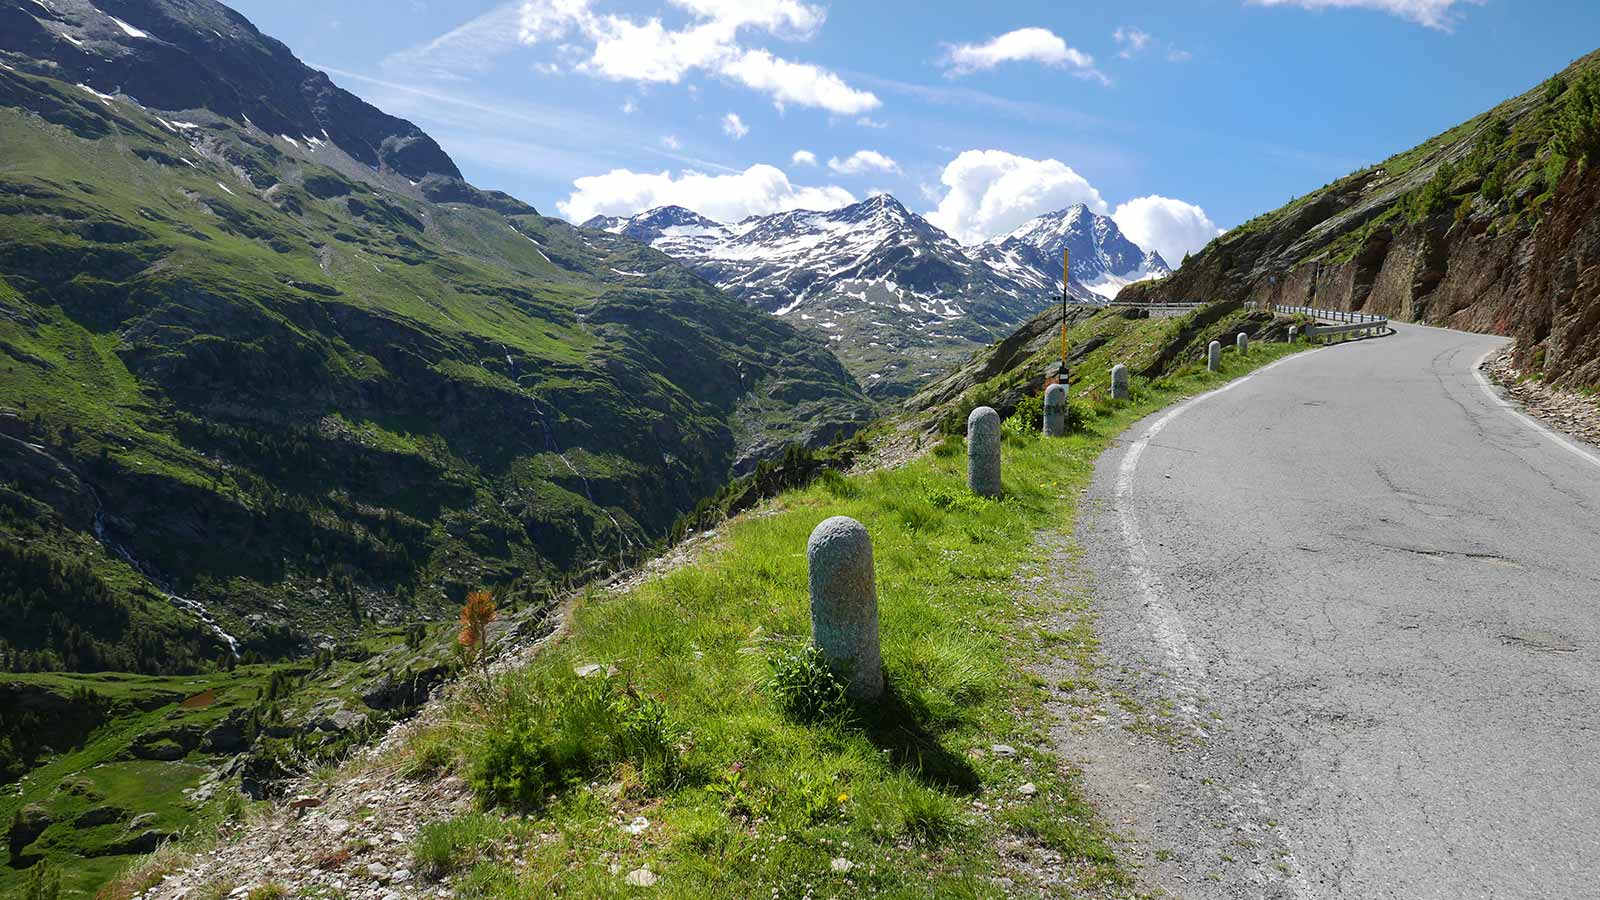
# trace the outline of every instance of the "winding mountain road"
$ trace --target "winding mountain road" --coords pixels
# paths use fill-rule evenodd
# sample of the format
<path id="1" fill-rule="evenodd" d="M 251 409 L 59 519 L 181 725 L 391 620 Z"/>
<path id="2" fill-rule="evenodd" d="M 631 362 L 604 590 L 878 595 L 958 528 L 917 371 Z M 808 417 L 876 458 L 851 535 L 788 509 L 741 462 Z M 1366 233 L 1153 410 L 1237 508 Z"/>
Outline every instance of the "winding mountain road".
<path id="1" fill-rule="evenodd" d="M 1100 460 L 1078 536 L 1093 581 L 1106 680 L 1161 724 L 1166 740 L 1146 738 L 1117 720 L 1058 728 L 1057 738 L 1085 763 L 1087 787 L 1131 842 L 1149 884 L 1177 897 L 1408 898 L 1568 898 L 1600 896 L 1600 455 L 1543 428 L 1511 407 L 1476 371 L 1504 339 L 1401 324 L 1393 336 L 1303 353 L 1145 421 Z"/>

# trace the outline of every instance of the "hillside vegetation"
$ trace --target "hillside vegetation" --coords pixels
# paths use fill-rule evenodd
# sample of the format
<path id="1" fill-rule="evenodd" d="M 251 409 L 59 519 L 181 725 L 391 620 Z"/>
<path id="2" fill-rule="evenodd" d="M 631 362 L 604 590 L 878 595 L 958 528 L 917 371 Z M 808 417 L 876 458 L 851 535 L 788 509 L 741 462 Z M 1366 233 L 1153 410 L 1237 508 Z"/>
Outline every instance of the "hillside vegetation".
<path id="1" fill-rule="evenodd" d="M 944 436 L 921 460 L 853 477 L 831 472 L 728 524 L 700 559 L 623 592 L 587 591 L 572 610 L 566 635 L 519 670 L 466 682 L 439 719 L 386 764 L 401 772 L 425 772 L 423 793 L 450 797 L 463 779 L 484 810 L 421 822 L 404 860 L 356 835 L 303 846 L 287 813 L 222 838 L 272 850 L 272 864 L 207 855 L 153 892 L 161 900 L 187 890 L 269 885 L 315 895 L 317 885 L 375 864 L 417 873 L 407 891 L 429 891 L 448 878 L 451 891 L 473 897 L 626 896 L 646 882 L 658 896 L 999 897 L 1016 890 L 1050 896 L 1124 896 L 1133 893 L 1132 874 L 1118 863 L 1116 841 L 1080 796 L 1072 767 L 1045 748 L 1043 703 L 1062 699 L 1087 717 L 1126 700 L 1104 693 L 1092 677 L 1098 654 L 1087 614 L 1079 609 L 1068 628 L 1042 626 L 1050 611 L 1030 600 L 1022 585 L 1046 564 L 1039 533 L 1069 530 L 1096 457 L 1121 430 L 1148 413 L 1299 349 L 1285 343 L 1261 343 L 1246 355 L 1229 350 L 1217 375 L 1187 352 L 1171 353 L 1155 377 L 1135 379 L 1132 401 L 1111 401 L 1086 378 L 1075 396 L 1077 428 L 1064 440 L 1037 437 L 1038 396 L 1028 395 L 1004 430 L 1005 497 L 988 501 L 965 490 L 963 440 Z M 809 638 L 804 542 L 816 523 L 837 513 L 856 517 L 873 534 L 888 700 L 878 708 L 853 709 L 840 700 L 836 681 L 803 649 Z M 1223 334 L 1232 313 L 1211 311 L 1187 320 L 1130 319 L 1108 311 L 1079 324 L 1070 338 L 1107 336 L 1095 350 L 1123 360 Z M 1025 672 L 1042 655 L 1078 660 L 1085 678 L 1049 685 Z M 369 760 L 352 767 L 351 777 L 372 778 Z M 1140 712 L 1159 734 L 1163 713 Z M 307 862 L 316 858 L 340 860 L 319 870 Z"/>
<path id="2" fill-rule="evenodd" d="M 1519 365 L 1541 377 L 1570 386 L 1600 385 L 1600 229 L 1600 168 L 1593 163 L 1600 148 L 1600 51 L 1582 58 L 1535 88 L 1410 150 L 1338 180 L 1225 233 L 1165 281 L 1129 286 L 1119 300 L 1251 299 L 1382 313 L 1398 319 L 1515 336 Z"/>
<path id="3" fill-rule="evenodd" d="M 0 637 L 0 663 L 15 670 L 196 672 L 236 648 L 268 658 L 309 653 L 318 642 L 357 633 L 365 621 L 397 622 L 437 614 L 483 583 L 541 596 L 569 577 L 637 557 L 703 496 L 786 443 L 819 444 L 856 428 L 868 404 L 823 345 L 721 295 L 662 255 L 616 236 L 584 234 L 518 203 L 431 175 L 420 184 L 365 168 L 335 148 L 306 146 L 203 111 L 168 119 L 133 100 L 0 67 L 0 447 L 0 611 L 11 624 Z"/>

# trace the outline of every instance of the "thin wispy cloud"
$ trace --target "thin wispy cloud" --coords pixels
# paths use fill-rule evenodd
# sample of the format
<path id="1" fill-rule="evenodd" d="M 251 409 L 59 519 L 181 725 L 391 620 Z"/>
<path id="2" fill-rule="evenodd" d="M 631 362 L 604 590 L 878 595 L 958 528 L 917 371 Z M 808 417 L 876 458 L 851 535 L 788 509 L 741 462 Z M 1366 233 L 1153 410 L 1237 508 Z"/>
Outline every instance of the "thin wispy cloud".
<path id="1" fill-rule="evenodd" d="M 1119 48 L 1118 57 L 1125 59 L 1131 59 L 1145 50 L 1152 40 L 1152 35 L 1140 29 L 1128 27 L 1120 27 L 1113 33 L 1113 38 Z"/>
<path id="2" fill-rule="evenodd" d="M 739 115 L 733 112 L 729 112 L 722 118 L 721 123 L 722 133 L 735 141 L 741 140 L 751 131 Z"/>
<path id="3" fill-rule="evenodd" d="M 1002 34 L 981 43 L 953 45 L 949 47 L 944 62 L 948 74 L 953 77 L 991 69 L 1006 63 L 1031 62 L 1068 70 L 1079 76 L 1107 83 L 1109 79 L 1096 68 L 1092 56 L 1068 45 L 1064 39 L 1047 29 L 1039 27 L 1026 27 Z"/>
<path id="4" fill-rule="evenodd" d="M 1290 6 L 1310 10 L 1347 9 L 1363 9 L 1386 13 L 1431 28 L 1443 31 L 1450 31 L 1463 14 L 1463 7 L 1471 5 L 1482 5 L 1485 0 L 1245 0 L 1248 4 L 1269 7 Z"/>

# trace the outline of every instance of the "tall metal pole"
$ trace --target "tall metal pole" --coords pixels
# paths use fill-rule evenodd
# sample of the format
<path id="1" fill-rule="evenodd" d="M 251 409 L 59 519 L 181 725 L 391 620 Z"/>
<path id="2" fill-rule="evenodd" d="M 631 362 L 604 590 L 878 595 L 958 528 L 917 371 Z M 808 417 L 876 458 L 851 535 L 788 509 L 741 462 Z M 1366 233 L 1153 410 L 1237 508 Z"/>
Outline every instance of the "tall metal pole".
<path id="1" fill-rule="evenodd" d="M 1067 333 L 1067 308 L 1068 288 L 1070 280 L 1070 249 L 1063 247 L 1063 277 L 1061 331 L 1061 367 L 1059 377 L 1063 384 L 1066 379 Z"/>

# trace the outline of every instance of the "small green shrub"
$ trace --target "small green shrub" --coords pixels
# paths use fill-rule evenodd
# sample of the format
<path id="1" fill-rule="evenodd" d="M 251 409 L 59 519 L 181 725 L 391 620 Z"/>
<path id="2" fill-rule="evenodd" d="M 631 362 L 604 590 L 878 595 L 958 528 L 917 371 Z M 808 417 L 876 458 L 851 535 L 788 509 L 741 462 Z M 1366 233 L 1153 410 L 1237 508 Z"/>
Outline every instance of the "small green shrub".
<path id="1" fill-rule="evenodd" d="M 1562 108 L 1556 117 L 1553 144 L 1557 153 L 1570 159 L 1586 159 L 1600 151 L 1600 74 L 1591 69 L 1566 90 Z"/>
<path id="2" fill-rule="evenodd" d="M 929 843 L 937 843 L 956 835 L 965 826 L 955 800 L 945 794 L 913 784 L 906 786 L 897 799 L 900 807 L 901 832 L 908 837 Z"/>
<path id="3" fill-rule="evenodd" d="M 829 468 L 823 471 L 819 479 L 824 488 L 837 499 L 851 499 L 861 495 L 861 488 L 838 470 Z"/>
<path id="4" fill-rule="evenodd" d="M 680 752 L 676 745 L 679 731 L 669 723 L 665 707 L 659 701 L 617 688 L 611 679 L 569 677 L 512 694 L 488 728 L 474 753 L 468 775 L 469 783 L 484 803 L 528 809 L 538 806 L 547 796 L 574 781 L 587 779 L 608 767 L 625 762 L 635 765 L 652 788 L 669 787 L 680 775 Z"/>
<path id="5" fill-rule="evenodd" d="M 1036 433 L 1042 429 L 1043 411 L 1043 395 L 1024 397 L 1018 404 L 1011 418 L 1007 419 L 1008 423 L 1015 420 L 1031 433 Z"/>
<path id="6" fill-rule="evenodd" d="M 966 489 L 949 484 L 923 479 L 918 482 L 918 489 L 924 499 L 934 508 L 942 511 L 969 514 L 981 513 L 986 507 L 987 501 Z"/>
<path id="7" fill-rule="evenodd" d="M 500 818 L 480 813 L 475 813 L 455 818 L 428 822 L 420 828 L 412 844 L 412 854 L 418 871 L 427 876 L 438 878 L 466 868 L 477 859 L 483 849 L 495 844 L 508 828 Z"/>
<path id="8" fill-rule="evenodd" d="M 251 889 L 246 896 L 246 900 L 285 900 L 289 895 L 286 888 L 275 882 L 269 882 Z"/>
<path id="9" fill-rule="evenodd" d="M 453 767 L 457 758 L 457 748 L 454 736 L 442 728 L 425 730 L 413 738 L 408 749 L 409 754 L 401 768 L 401 774 L 407 778 L 417 780 L 427 778 Z"/>
<path id="10" fill-rule="evenodd" d="M 1094 408 L 1085 402 L 1069 401 L 1067 408 L 1065 426 L 1068 431 L 1080 431 L 1085 429 L 1094 415 Z"/>
<path id="11" fill-rule="evenodd" d="M 768 685 L 776 705 L 790 720 L 805 724 L 834 721 L 847 717 L 850 709 L 845 684 L 833 671 L 817 646 L 809 643 L 798 649 L 780 652 L 771 658 L 772 674 Z"/>
<path id="12" fill-rule="evenodd" d="M 25 879 L 19 896 L 20 900 L 58 900 L 61 890 L 61 873 L 47 861 L 41 861 L 30 869 Z"/>

